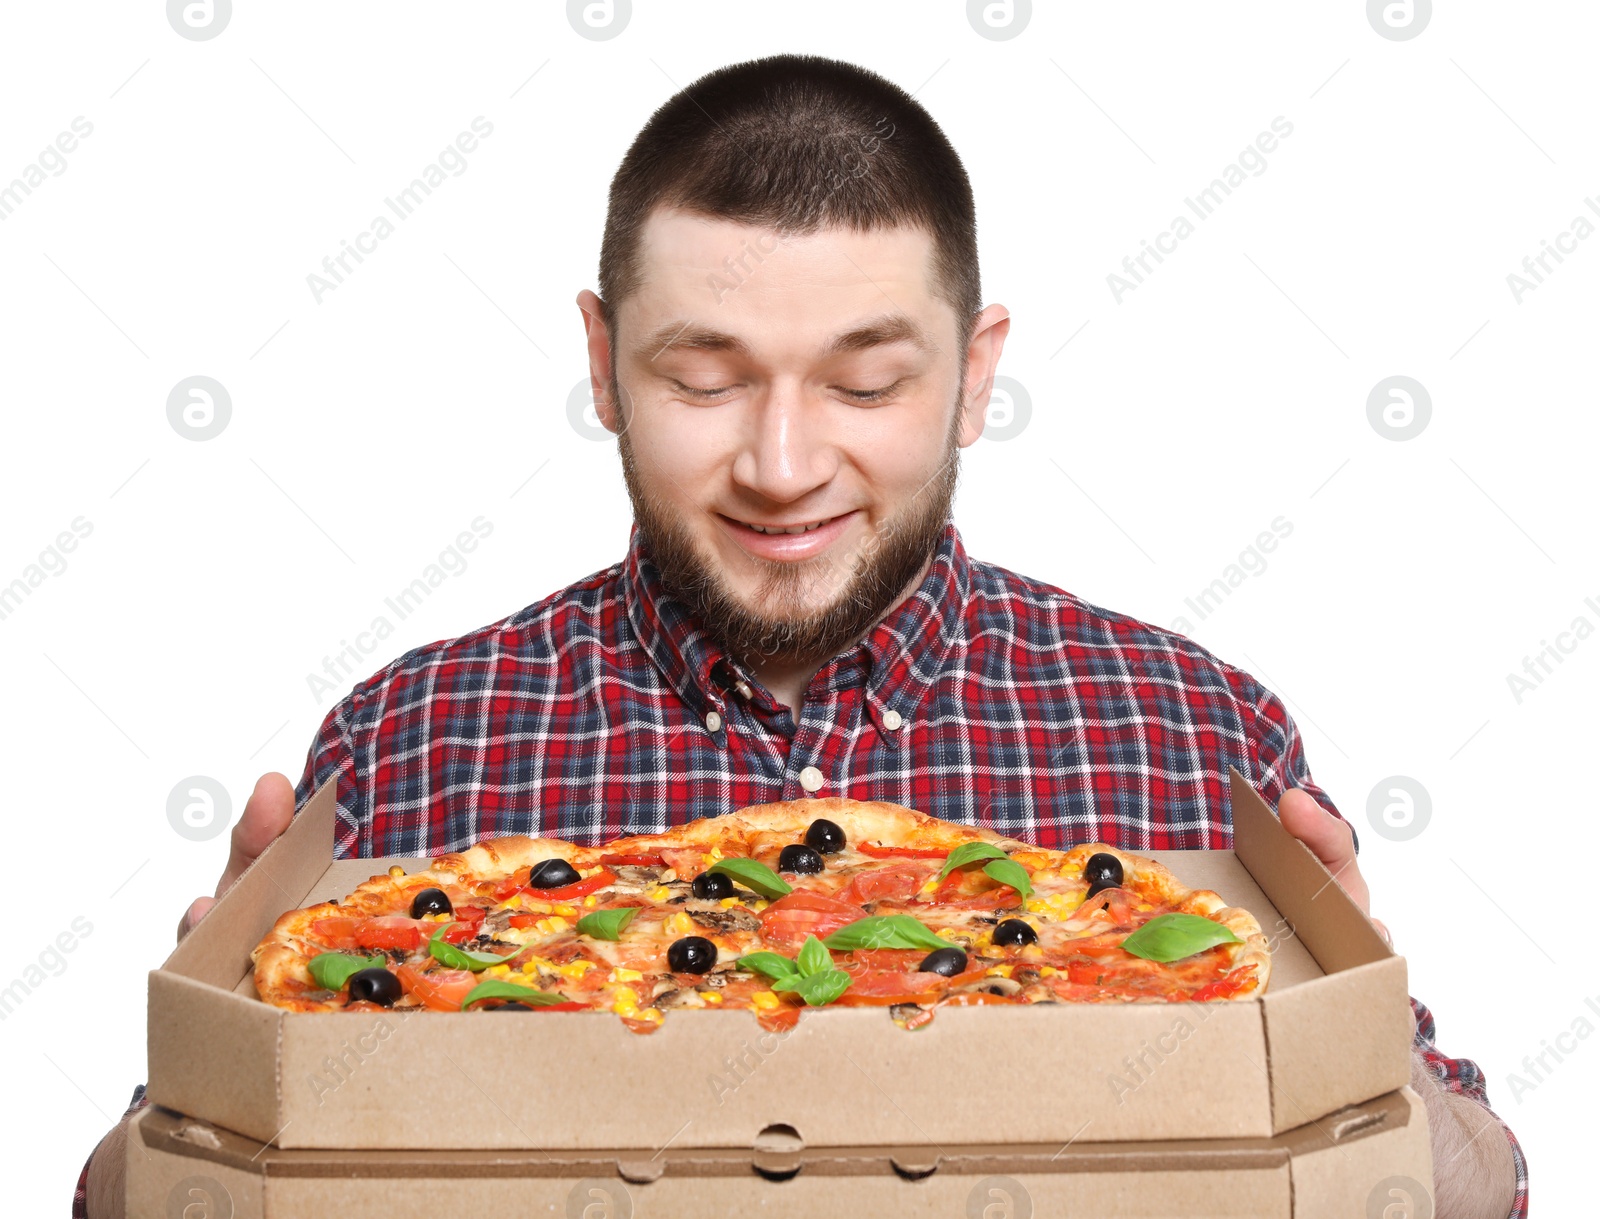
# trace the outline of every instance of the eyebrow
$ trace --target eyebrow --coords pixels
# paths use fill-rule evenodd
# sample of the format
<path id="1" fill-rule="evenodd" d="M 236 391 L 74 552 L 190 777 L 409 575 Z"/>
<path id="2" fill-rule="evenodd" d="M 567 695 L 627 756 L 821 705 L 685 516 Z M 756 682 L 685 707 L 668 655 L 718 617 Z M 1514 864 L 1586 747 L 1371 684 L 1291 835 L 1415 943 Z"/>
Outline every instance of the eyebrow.
<path id="1" fill-rule="evenodd" d="M 637 358 L 649 363 L 668 350 L 692 350 L 724 352 L 747 359 L 751 354 L 749 346 L 737 336 L 691 321 L 678 320 L 666 324 L 649 333 L 633 350 Z M 820 352 L 825 357 L 862 351 L 891 343 L 908 342 L 920 350 L 931 354 L 937 346 L 923 329 L 904 313 L 887 313 L 833 336 Z"/>

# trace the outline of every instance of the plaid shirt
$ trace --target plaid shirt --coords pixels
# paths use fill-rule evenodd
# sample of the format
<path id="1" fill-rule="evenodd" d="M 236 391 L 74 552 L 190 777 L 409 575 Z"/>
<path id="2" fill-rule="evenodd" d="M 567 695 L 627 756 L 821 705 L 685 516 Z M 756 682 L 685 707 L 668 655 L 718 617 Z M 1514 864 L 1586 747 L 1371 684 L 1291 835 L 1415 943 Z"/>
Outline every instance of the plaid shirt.
<path id="1" fill-rule="evenodd" d="M 1280 701 L 1255 679 L 1181 636 L 1094 606 L 1058 589 L 968 558 L 954 525 L 947 525 L 921 587 L 860 642 L 825 665 L 808 684 L 799 718 L 736 665 L 664 589 L 636 528 L 625 560 L 479 631 L 408 652 L 356 688 L 326 716 L 297 789 L 298 805 L 334 775 L 339 812 L 338 856 L 434 856 L 503 833 L 554 836 L 591 844 L 623 835 L 651 833 L 744 806 L 817 794 L 893 802 L 1058 849 L 1098 839 L 1132 851 L 1230 848 L 1228 769 L 1235 766 L 1273 806 L 1287 788 L 1300 787 L 1337 815 L 1330 798 L 1312 782 L 1297 729 Z M 1444 1087 L 1487 1105 L 1483 1074 L 1473 1062 L 1439 1054 L 1428 1010 L 1415 1002 L 1417 1047 Z M 1518 1172 L 1518 1217 L 1526 1214 L 1526 1163 L 1508 1130 Z"/>

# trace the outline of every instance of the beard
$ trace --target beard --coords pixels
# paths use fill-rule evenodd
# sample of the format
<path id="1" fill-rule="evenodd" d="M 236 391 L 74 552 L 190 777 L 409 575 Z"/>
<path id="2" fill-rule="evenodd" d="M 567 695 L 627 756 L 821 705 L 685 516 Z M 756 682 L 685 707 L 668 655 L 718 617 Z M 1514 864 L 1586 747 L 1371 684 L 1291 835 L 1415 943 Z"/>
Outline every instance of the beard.
<path id="1" fill-rule="evenodd" d="M 756 664 L 821 665 L 860 639 L 898 602 L 933 553 L 947 523 L 958 480 L 961 415 L 958 402 L 939 469 L 903 506 L 844 556 L 824 554 L 793 563 L 748 556 L 761 576 L 751 608 L 736 596 L 720 568 L 697 548 L 691 531 L 644 487 L 627 430 L 618 435 L 623 472 L 635 519 L 667 592 L 692 612 L 732 658 L 748 667 Z M 838 585 L 843 584 L 829 602 L 816 604 L 816 595 Z"/>

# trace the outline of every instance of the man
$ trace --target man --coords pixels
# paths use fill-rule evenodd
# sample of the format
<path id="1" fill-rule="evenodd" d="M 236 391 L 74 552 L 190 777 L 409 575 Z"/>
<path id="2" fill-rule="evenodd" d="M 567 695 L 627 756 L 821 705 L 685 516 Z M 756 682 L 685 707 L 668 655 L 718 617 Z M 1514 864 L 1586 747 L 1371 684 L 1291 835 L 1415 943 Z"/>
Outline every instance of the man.
<path id="1" fill-rule="evenodd" d="M 892 801 L 1057 847 L 1101 838 L 1131 849 L 1228 848 L 1227 768 L 1239 767 L 1366 910 L 1353 833 L 1310 779 L 1298 732 L 1277 697 L 1188 639 L 1089 605 L 1058 589 L 968 558 L 949 516 L 960 450 L 978 438 L 1010 318 L 1001 305 L 981 306 L 972 195 L 961 162 L 929 115 L 898 87 L 857 67 L 818 58 L 781 56 L 718 70 L 668 101 L 640 133 L 612 183 L 597 294 L 579 293 L 597 408 L 618 442 L 636 522 L 626 560 L 480 631 L 410 652 L 355 688 L 327 717 L 298 786 L 263 776 L 236 827 L 220 896 L 326 778 L 336 778 L 339 855 L 433 855 L 503 832 L 601 840 L 808 792 Z M 1436 1052 L 1431 1017 L 1420 1006 L 1412 1083 L 1429 1108 L 1441 1219 L 1526 1213 L 1525 1171 L 1515 1142 L 1488 1109 L 1477 1067 Z M 114 1214 L 122 1142 L 114 1130 L 87 1172 L 92 1214 Z M 181 935 L 214 901 L 202 897 L 186 913 Z"/>

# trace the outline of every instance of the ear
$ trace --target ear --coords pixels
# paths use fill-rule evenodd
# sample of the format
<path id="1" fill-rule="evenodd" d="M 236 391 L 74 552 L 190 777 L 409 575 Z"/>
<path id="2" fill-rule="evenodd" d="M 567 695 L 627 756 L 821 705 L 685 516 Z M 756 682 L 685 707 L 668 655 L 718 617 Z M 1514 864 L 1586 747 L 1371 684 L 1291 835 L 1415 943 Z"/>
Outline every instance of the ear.
<path id="1" fill-rule="evenodd" d="M 995 372 L 1009 329 L 1009 311 L 1002 305 L 994 304 L 987 307 L 978 315 L 967 355 L 967 373 L 962 387 L 964 416 L 960 440 L 961 447 L 969 447 L 982 435 L 993 386 Z"/>
<path id="2" fill-rule="evenodd" d="M 610 397 L 611 336 L 605 323 L 601 299 L 591 290 L 581 290 L 576 299 L 584 323 L 591 384 L 591 392 L 597 416 L 605 428 L 614 433 L 620 432 L 620 411 Z"/>

